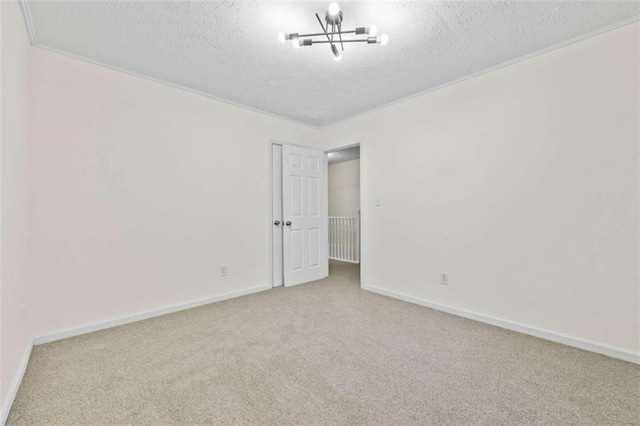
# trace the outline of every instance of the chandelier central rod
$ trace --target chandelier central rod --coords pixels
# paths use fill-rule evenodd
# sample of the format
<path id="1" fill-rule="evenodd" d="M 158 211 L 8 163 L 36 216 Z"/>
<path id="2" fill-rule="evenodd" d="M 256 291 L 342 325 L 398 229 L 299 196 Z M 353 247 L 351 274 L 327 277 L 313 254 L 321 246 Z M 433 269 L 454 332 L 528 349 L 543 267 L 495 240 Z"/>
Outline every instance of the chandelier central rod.
<path id="1" fill-rule="evenodd" d="M 333 42 L 331 38 L 329 36 L 322 22 L 317 13 L 315 15 L 323 30 L 333 50 Z"/>

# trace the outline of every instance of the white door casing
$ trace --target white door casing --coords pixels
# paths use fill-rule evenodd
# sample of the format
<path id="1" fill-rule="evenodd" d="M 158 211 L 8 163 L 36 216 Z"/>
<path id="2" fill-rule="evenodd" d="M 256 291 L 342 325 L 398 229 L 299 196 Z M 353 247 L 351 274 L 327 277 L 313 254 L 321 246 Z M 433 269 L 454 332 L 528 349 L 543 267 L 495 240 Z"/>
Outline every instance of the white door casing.
<path id="1" fill-rule="evenodd" d="M 272 173 L 271 177 L 272 191 L 272 213 L 271 217 L 272 237 L 272 287 L 278 287 L 284 285 L 283 266 L 283 235 L 282 196 L 282 145 L 272 144 Z"/>
<path id="2" fill-rule="evenodd" d="M 327 184 L 325 154 L 321 151 L 293 146 L 283 145 L 282 155 L 283 209 L 283 217 L 285 224 L 283 234 L 283 244 L 284 286 L 291 286 L 328 277 L 327 227 L 328 221 L 328 213 L 326 199 L 326 188 Z"/>

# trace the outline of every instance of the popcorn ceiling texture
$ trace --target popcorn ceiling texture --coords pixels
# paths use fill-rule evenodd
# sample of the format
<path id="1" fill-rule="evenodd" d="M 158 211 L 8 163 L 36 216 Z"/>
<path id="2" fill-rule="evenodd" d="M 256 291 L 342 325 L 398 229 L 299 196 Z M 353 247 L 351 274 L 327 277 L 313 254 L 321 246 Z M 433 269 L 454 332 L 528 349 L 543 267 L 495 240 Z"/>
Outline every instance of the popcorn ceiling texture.
<path id="1" fill-rule="evenodd" d="M 330 152 L 328 159 L 328 164 L 334 164 L 349 161 L 356 160 L 360 158 L 360 147 L 358 146 L 345 149 L 341 149 Z"/>
<path id="2" fill-rule="evenodd" d="M 327 45 L 319 45 L 297 49 L 277 41 L 278 32 L 316 32 L 320 29 L 313 13 L 323 14 L 329 2 L 216 1 L 212 2 L 128 2 L 112 1 L 90 2 L 44 2 L 27 0 L 36 36 L 36 45 L 51 48 L 146 77 L 194 90 L 210 96 L 316 126 L 322 126 L 397 100 L 637 16 L 640 8 L 635 1 L 505 1 L 342 2 L 345 29 L 376 23 L 380 31 L 390 34 L 388 46 L 359 44 L 346 44 L 342 62 L 334 61 Z"/>

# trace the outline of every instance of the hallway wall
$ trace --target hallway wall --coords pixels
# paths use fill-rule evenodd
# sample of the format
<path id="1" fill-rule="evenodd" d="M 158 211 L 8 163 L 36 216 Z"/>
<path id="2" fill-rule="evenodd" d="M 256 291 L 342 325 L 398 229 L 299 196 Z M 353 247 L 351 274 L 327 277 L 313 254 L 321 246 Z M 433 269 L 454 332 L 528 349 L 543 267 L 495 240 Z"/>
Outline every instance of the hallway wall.
<path id="1" fill-rule="evenodd" d="M 328 198 L 329 216 L 350 217 L 355 217 L 358 213 L 360 209 L 360 160 L 352 160 L 328 165 Z"/>

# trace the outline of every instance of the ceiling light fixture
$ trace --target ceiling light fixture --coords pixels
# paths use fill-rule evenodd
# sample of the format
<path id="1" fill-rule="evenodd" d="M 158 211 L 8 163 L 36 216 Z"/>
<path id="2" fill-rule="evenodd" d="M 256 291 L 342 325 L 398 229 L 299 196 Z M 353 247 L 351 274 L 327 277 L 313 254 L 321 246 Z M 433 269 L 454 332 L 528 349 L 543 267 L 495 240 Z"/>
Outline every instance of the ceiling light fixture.
<path id="1" fill-rule="evenodd" d="M 314 44 L 329 44 L 330 48 L 335 60 L 338 61 L 342 58 L 342 52 L 344 49 L 344 43 L 362 43 L 386 45 L 388 42 L 388 37 L 385 33 L 377 37 L 377 28 L 374 24 L 368 27 L 357 27 L 353 30 L 342 31 L 342 27 L 343 13 L 340 9 L 338 3 L 333 2 L 329 6 L 325 14 L 325 25 L 317 13 L 315 15 L 321 27 L 323 32 L 319 33 L 302 34 L 294 33 L 280 33 L 278 37 L 280 42 L 284 43 L 290 40 L 295 48 L 302 46 L 310 46 Z M 343 36 L 348 34 L 359 35 L 365 35 L 369 37 L 363 38 L 343 39 Z M 314 41 L 313 37 L 322 37 Z M 337 48 L 339 43 L 340 49 Z"/>

